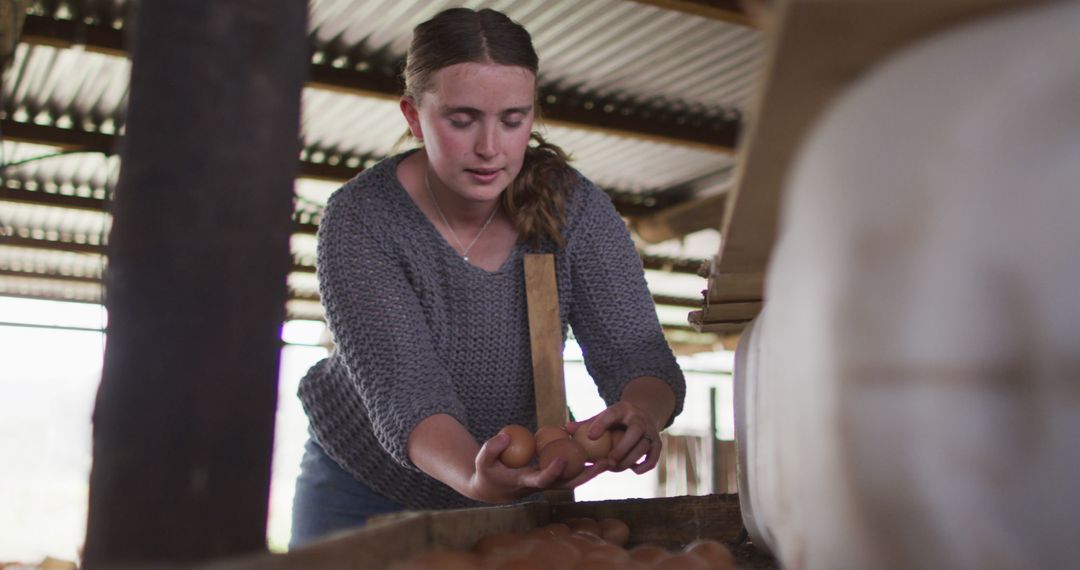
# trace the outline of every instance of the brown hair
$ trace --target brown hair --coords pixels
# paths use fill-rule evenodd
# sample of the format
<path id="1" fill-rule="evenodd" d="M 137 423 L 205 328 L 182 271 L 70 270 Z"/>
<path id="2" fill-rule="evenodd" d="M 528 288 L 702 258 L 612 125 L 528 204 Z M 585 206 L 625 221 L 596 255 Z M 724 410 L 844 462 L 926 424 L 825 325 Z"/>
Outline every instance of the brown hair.
<path id="1" fill-rule="evenodd" d="M 462 63 L 488 63 L 524 67 L 536 75 L 538 71 L 538 58 L 527 30 L 500 12 L 489 9 L 476 11 L 465 8 L 450 8 L 415 27 L 404 70 L 405 95 L 418 102 L 421 95 L 430 89 L 434 74 L 445 67 Z M 577 177 L 569 166 L 567 154 L 557 146 L 547 142 L 534 131 L 530 136 L 534 144 L 527 147 L 521 172 L 500 197 L 500 204 L 525 242 L 537 245 L 546 240 L 560 247 L 565 245 L 562 229 L 565 224 L 567 199 Z M 536 118 L 540 117 L 539 100 L 534 105 Z"/>

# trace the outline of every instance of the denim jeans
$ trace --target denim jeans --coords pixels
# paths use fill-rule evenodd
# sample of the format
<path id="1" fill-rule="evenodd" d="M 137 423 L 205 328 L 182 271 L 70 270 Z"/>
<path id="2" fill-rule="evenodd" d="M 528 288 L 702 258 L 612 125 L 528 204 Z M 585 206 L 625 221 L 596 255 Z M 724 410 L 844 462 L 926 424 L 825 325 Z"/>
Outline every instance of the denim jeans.
<path id="1" fill-rule="evenodd" d="M 404 510 L 404 507 L 380 495 L 340 467 L 313 439 L 309 438 L 301 464 L 301 472 L 297 479 L 292 512 L 292 532 L 289 545 L 291 549 L 337 531 L 364 525 L 370 516 Z"/>

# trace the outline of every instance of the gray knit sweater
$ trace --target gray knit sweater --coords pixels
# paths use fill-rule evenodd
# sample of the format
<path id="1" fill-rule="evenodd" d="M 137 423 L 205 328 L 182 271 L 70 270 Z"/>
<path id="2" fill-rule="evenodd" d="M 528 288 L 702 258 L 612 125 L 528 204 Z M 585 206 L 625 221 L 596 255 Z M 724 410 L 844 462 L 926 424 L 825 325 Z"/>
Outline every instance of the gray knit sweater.
<path id="1" fill-rule="evenodd" d="M 388 158 L 353 179 L 331 196 L 318 231 L 318 275 L 322 300 L 336 345 L 332 355 L 311 367 L 298 390 L 317 442 L 347 471 L 384 496 L 413 509 L 449 508 L 478 505 L 414 467 L 405 446 L 410 432 L 424 418 L 441 412 L 455 417 L 481 444 L 508 423 L 536 427 L 522 255 L 530 250 L 519 243 L 500 270 L 491 274 L 462 260 L 417 207 L 396 178 L 396 167 L 405 154 Z M 586 367 L 608 405 L 618 400 L 626 383 L 647 374 L 665 380 L 675 391 L 679 414 L 685 393 L 685 381 L 664 338 L 629 233 L 605 194 L 581 176 L 567 207 L 566 246 L 555 252 L 563 337 L 569 323 L 584 351 Z"/>

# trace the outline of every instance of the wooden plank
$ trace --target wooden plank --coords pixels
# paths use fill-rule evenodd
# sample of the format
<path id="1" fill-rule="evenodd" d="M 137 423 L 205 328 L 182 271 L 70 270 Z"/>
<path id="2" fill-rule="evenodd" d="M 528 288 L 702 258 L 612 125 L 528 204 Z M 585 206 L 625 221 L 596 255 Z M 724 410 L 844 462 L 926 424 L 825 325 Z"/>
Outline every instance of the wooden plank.
<path id="1" fill-rule="evenodd" d="M 714 465 L 716 483 L 715 492 L 736 494 L 738 490 L 737 479 L 737 463 L 736 442 L 732 441 L 723 440 L 716 442 L 717 455 Z"/>
<path id="2" fill-rule="evenodd" d="M 726 193 L 720 194 L 678 204 L 652 214 L 631 219 L 631 227 L 645 242 L 656 243 L 672 239 L 678 239 L 691 233 L 709 228 L 718 228 L 723 220 L 723 214 L 727 199 Z"/>
<path id="3" fill-rule="evenodd" d="M 882 59 L 917 40 L 961 22 L 1010 6 L 1024 4 L 1023 0 L 943 0 L 939 2 L 883 2 L 872 0 L 792 0 L 781 4 L 769 40 L 765 79 L 751 115 L 757 117 L 739 151 L 740 170 L 725 213 L 722 244 L 718 263 L 714 264 L 713 273 L 727 276 L 743 274 L 758 276 L 765 272 L 776 237 L 780 201 L 796 152 L 808 131 L 830 101 Z M 763 281 L 754 278 L 750 288 L 732 292 L 730 278 L 709 281 L 709 302 L 724 299 L 747 301 L 762 299 Z"/>
<path id="4" fill-rule="evenodd" d="M 565 391 L 564 368 L 562 356 L 563 342 L 555 268 L 554 256 L 550 254 L 526 254 L 524 260 L 535 400 L 538 426 L 564 426 L 569 420 Z M 549 490 L 544 492 L 545 499 L 552 502 L 573 501 L 573 492 L 565 490 Z"/>
<path id="5" fill-rule="evenodd" d="M 220 561 L 191 568 L 190 570 L 383 570 L 393 564 L 432 550 L 468 550 L 483 536 L 497 532 L 522 532 L 547 524 L 550 519 L 550 508 L 546 501 L 516 505 L 456 510 L 407 512 L 373 518 L 365 527 L 341 532 L 283 554 L 262 554 Z"/>
<path id="6" fill-rule="evenodd" d="M 187 567 L 195 570 L 383 570 L 392 564 L 434 549 L 469 549 L 480 537 L 497 532 L 524 531 L 553 522 L 579 517 L 598 519 L 611 517 L 624 520 L 631 528 L 630 544 L 653 543 L 669 548 L 679 548 L 697 538 L 716 539 L 733 546 L 740 541 L 743 529 L 738 500 L 735 495 L 705 495 L 657 499 L 641 499 L 555 504 L 541 502 L 510 506 L 444 511 L 424 511 L 377 517 L 367 526 L 357 530 L 348 530 L 284 554 L 261 554 Z"/>
<path id="7" fill-rule="evenodd" d="M 728 302 L 730 303 L 711 304 L 706 307 L 703 313 L 704 321 L 711 323 L 721 322 L 744 321 L 753 319 L 761 310 L 763 303 L 759 302 Z"/>
<path id="8" fill-rule="evenodd" d="M 566 402 L 562 353 L 563 343 L 554 260 L 552 254 L 527 254 L 524 259 L 534 385 L 538 426 L 564 426 L 569 420 Z"/>
<path id="9" fill-rule="evenodd" d="M 126 142 L 113 211 L 107 280 L 108 344 L 93 419 L 93 450 L 84 569 L 109 568 L 136 562 L 157 566 L 264 550 L 280 351 L 280 329 L 285 313 L 293 182 L 296 166 L 302 82 L 307 60 L 306 5 L 287 2 L 261 3 L 213 0 L 168 0 L 141 4 L 137 14 Z"/>

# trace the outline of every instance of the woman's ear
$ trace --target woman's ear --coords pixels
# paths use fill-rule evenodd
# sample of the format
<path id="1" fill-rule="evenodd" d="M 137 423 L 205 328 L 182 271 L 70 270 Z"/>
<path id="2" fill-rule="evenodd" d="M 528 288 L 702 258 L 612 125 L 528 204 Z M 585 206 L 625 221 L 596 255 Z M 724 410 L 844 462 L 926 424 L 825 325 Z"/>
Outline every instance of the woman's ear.
<path id="1" fill-rule="evenodd" d="M 412 97 L 406 96 L 401 98 L 400 104 L 400 108 L 408 124 L 411 134 L 416 138 L 422 141 L 423 135 L 419 119 L 419 114 L 418 109 Z"/>

